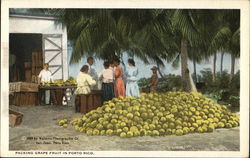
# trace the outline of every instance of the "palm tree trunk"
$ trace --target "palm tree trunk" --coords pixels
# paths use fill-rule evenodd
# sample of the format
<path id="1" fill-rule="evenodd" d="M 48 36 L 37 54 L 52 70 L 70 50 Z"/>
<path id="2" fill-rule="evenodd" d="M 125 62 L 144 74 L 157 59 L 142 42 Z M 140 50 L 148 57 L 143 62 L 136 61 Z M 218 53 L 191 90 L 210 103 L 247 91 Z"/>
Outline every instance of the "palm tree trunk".
<path id="1" fill-rule="evenodd" d="M 222 52 L 221 55 L 221 62 L 220 73 L 224 72 L 223 71 L 223 64 L 224 56 L 224 52 Z"/>
<path id="2" fill-rule="evenodd" d="M 181 66 L 182 82 L 182 87 L 184 91 L 189 92 L 193 91 L 197 91 L 195 86 L 193 82 L 193 80 L 189 72 L 188 65 L 188 58 L 187 45 L 187 41 L 183 39 L 182 38 L 181 45 Z"/>
<path id="3" fill-rule="evenodd" d="M 122 63 L 124 70 L 123 68 L 123 77 L 123 81 L 126 87 L 126 81 L 127 83 L 126 76 L 126 75 L 124 75 L 125 74 L 126 74 L 126 68 L 123 58 L 123 56 L 121 53 L 120 57 L 121 65 Z"/>
<path id="4" fill-rule="evenodd" d="M 160 67 L 158 63 L 157 62 L 157 67 L 159 74 L 161 77 L 161 78 L 165 78 L 164 77 L 160 69 Z"/>
<path id="5" fill-rule="evenodd" d="M 197 61 L 193 60 L 194 72 L 194 82 L 197 83 L 197 77 L 196 66 L 196 62 Z"/>
<path id="6" fill-rule="evenodd" d="M 124 69 L 125 72 L 126 70 L 125 64 L 123 59 L 123 55 L 121 53 L 120 58 L 121 64 L 123 65 Z"/>
<path id="7" fill-rule="evenodd" d="M 215 80 L 216 76 L 216 66 L 217 54 L 215 52 L 213 60 L 213 80 Z"/>
<path id="8" fill-rule="evenodd" d="M 235 67 L 235 58 L 232 54 L 231 56 L 231 68 L 230 81 L 231 81 L 234 75 Z"/>

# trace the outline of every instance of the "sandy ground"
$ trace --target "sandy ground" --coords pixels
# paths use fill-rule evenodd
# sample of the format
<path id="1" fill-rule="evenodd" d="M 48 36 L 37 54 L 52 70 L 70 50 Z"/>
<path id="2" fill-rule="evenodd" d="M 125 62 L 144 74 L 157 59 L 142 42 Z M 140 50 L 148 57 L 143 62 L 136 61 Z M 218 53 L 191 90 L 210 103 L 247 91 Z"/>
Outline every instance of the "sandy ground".
<path id="1" fill-rule="evenodd" d="M 174 136 L 176 135 L 167 136 L 149 137 L 151 136 L 130 138 L 123 139 L 116 136 L 109 137 L 107 136 L 87 136 L 83 133 L 80 133 L 74 130 L 72 126 L 68 128 L 62 128 L 57 125 L 57 120 L 65 118 L 71 119 L 72 118 L 82 116 L 78 113 L 75 113 L 72 107 L 64 106 L 42 106 L 24 107 L 10 106 L 10 108 L 23 113 L 24 115 L 23 121 L 21 125 L 14 127 L 10 127 L 9 131 L 9 135 L 10 142 L 9 146 L 10 150 L 72 150 L 91 151 L 103 150 L 124 151 L 239 151 L 240 145 L 239 127 L 230 129 L 218 129 L 212 133 L 208 133 L 198 134 L 198 133 L 181 136 Z"/>

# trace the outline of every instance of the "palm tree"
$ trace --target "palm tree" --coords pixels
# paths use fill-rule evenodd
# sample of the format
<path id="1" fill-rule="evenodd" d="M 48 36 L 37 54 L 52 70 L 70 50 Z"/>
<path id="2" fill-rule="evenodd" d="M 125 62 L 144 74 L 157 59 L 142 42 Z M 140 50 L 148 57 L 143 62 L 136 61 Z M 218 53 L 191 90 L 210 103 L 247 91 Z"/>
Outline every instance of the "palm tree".
<path id="1" fill-rule="evenodd" d="M 194 69 L 196 75 L 196 63 L 208 58 L 212 55 L 214 55 L 213 69 L 214 75 L 213 75 L 215 80 L 216 64 L 216 60 L 217 58 L 216 53 L 223 44 L 220 40 L 216 39 L 221 37 L 225 38 L 226 30 L 225 32 L 223 17 L 223 12 L 219 10 L 206 10 L 177 10 L 174 15 L 173 20 L 174 25 L 178 32 L 181 37 L 181 51 L 182 73 L 182 82 L 184 86 L 186 91 L 192 91 L 191 87 L 192 79 L 187 79 L 189 75 L 187 60 L 188 55 L 194 63 Z"/>
<path id="2" fill-rule="evenodd" d="M 240 11 L 238 10 L 223 10 L 220 17 L 222 22 L 221 24 L 223 24 L 221 26 L 215 35 L 211 38 L 210 47 L 209 45 L 210 50 L 217 50 L 231 54 L 231 73 L 230 78 L 232 79 L 233 75 L 234 77 L 235 58 L 236 58 L 240 56 Z M 221 71 L 222 69 L 222 64 L 221 66 Z M 224 60 L 222 59 L 221 59 L 222 61 Z"/>
<path id="3" fill-rule="evenodd" d="M 189 48 L 190 52 L 189 50 L 189 59 L 193 62 L 193 66 L 194 72 L 193 71 L 194 82 L 197 83 L 197 75 L 196 64 L 199 63 L 197 64 L 201 63 L 205 58 L 206 60 L 206 56 L 202 55 L 205 54 L 199 51 L 203 51 L 198 49 L 193 48 Z"/>
<path id="4" fill-rule="evenodd" d="M 191 77 L 190 72 L 188 66 L 188 47 L 195 47 L 198 45 L 201 38 L 199 34 L 200 34 L 199 30 L 198 29 L 198 18 L 200 18 L 196 15 L 199 14 L 199 10 L 176 10 L 173 16 L 173 23 L 175 28 L 176 34 L 180 36 L 181 40 L 180 42 L 181 48 L 180 50 L 181 64 L 182 84 L 184 91 L 196 91 L 196 87 L 191 85 L 194 85 L 193 80 Z"/>
<path id="5" fill-rule="evenodd" d="M 214 81 L 216 77 L 216 65 L 217 57 L 217 53 L 214 53 L 213 60 L 213 70 L 212 68 L 213 72 L 213 79 L 212 77 L 213 81 Z"/>
<path id="6" fill-rule="evenodd" d="M 234 75 L 235 69 L 235 59 L 239 57 L 240 57 L 240 11 L 238 10 L 233 10 L 235 11 L 231 12 L 228 13 L 226 18 L 229 22 L 229 24 L 228 24 L 231 31 L 231 35 L 227 43 L 228 43 L 227 48 L 231 55 L 231 72 L 230 79 L 231 81 Z"/>
<path id="7" fill-rule="evenodd" d="M 215 17 L 214 10 L 167 10 L 159 9 L 155 10 L 141 9 L 135 9 L 131 10 L 123 9 L 62 9 L 58 10 L 48 10 L 56 15 L 59 15 L 58 21 L 68 28 L 68 36 L 74 45 L 73 52 L 70 63 L 77 62 L 85 55 L 95 55 L 100 58 L 104 59 L 111 58 L 115 56 L 120 56 L 124 52 L 128 52 L 129 55 L 133 55 L 138 57 L 146 63 L 150 61 L 156 62 L 160 66 L 165 66 L 162 59 L 166 59 L 169 61 L 181 58 L 181 66 L 183 90 L 188 91 L 194 91 L 196 90 L 188 68 L 188 58 L 193 48 L 200 50 L 193 53 L 199 56 L 205 57 L 217 51 L 218 47 L 213 48 L 214 45 L 218 46 L 222 43 L 217 39 L 223 30 L 217 33 L 217 26 L 215 30 L 214 27 L 218 21 Z M 205 48 L 209 48 L 209 51 L 205 52 Z M 216 19 L 215 22 L 211 23 L 212 19 Z"/>
<path id="8" fill-rule="evenodd" d="M 224 56 L 224 52 L 222 52 L 221 55 L 221 59 L 220 63 L 221 63 L 220 69 L 220 73 L 224 72 L 223 71 L 223 64 Z"/>
<path id="9" fill-rule="evenodd" d="M 63 10 L 53 10 L 54 14 L 60 15 L 58 21 L 68 28 L 69 41 L 70 39 L 74 46 L 71 58 L 71 63 L 78 62 L 82 56 L 95 54 L 98 57 L 105 59 L 116 56 L 120 56 L 124 52 L 128 52 L 129 55 L 133 55 L 139 57 L 146 63 L 147 63 L 151 60 L 161 65 L 163 65 L 161 57 L 166 57 L 166 54 L 173 52 L 167 52 L 169 45 L 166 44 L 164 40 L 164 34 L 168 34 L 168 29 L 165 28 L 169 27 L 166 10 L 153 10 L 143 9 L 139 10 L 115 9 L 65 9 Z"/>

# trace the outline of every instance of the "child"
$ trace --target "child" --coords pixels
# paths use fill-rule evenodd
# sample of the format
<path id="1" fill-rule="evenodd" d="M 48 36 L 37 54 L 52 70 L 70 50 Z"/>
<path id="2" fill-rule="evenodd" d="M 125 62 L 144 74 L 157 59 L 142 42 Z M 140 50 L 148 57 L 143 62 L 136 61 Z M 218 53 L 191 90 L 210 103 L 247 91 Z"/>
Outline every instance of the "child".
<path id="1" fill-rule="evenodd" d="M 49 64 L 47 63 L 45 63 L 44 66 L 43 70 L 40 70 L 42 71 L 38 74 L 40 75 L 38 76 L 42 84 L 45 84 L 43 83 L 48 82 L 53 81 L 52 74 L 48 69 L 49 68 Z"/>
<path id="2" fill-rule="evenodd" d="M 89 87 L 96 85 L 96 81 L 92 79 L 92 77 L 88 74 L 89 68 L 87 65 L 85 65 L 79 70 L 81 71 L 77 77 L 77 89 L 75 90 L 75 94 L 87 94 L 91 93 L 91 88 Z"/>
<path id="3" fill-rule="evenodd" d="M 107 101 L 112 99 L 113 97 L 114 99 L 114 85 L 113 83 L 114 79 L 114 75 L 113 71 L 110 67 L 110 63 L 106 61 L 105 63 L 104 61 L 104 69 L 101 73 L 99 77 L 102 82 L 103 99 L 103 101 Z"/>
<path id="4" fill-rule="evenodd" d="M 49 66 L 49 65 L 50 64 L 46 63 L 45 62 L 43 70 L 41 70 L 41 73 L 40 71 L 38 78 L 39 76 L 39 82 L 40 80 L 43 85 L 45 82 L 49 82 L 52 81 L 53 83 L 52 73 L 48 70 Z M 50 90 L 46 90 L 45 93 L 45 104 L 49 104 L 50 100 Z"/>
<path id="5" fill-rule="evenodd" d="M 150 82 L 150 92 L 152 93 L 156 92 L 157 88 L 158 81 L 157 68 L 156 66 L 155 66 L 151 68 L 153 74 L 152 75 Z"/>

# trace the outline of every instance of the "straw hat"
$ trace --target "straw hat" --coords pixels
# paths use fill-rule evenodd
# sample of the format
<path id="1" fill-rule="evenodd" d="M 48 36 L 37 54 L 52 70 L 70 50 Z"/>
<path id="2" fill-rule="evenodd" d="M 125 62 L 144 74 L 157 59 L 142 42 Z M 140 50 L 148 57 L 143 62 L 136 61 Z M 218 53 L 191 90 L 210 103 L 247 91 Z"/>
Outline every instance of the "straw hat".
<path id="1" fill-rule="evenodd" d="M 154 66 L 150 69 L 152 70 L 156 70 L 159 69 L 155 66 Z"/>

